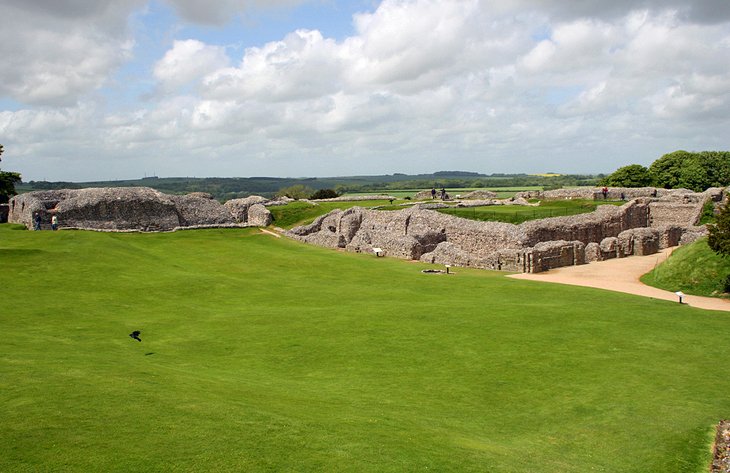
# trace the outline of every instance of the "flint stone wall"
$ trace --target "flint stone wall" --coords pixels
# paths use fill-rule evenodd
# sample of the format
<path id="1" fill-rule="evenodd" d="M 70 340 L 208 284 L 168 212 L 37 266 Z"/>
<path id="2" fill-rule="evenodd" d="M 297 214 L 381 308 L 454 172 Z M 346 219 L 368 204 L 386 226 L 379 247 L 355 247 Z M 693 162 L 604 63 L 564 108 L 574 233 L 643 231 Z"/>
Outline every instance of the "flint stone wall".
<path id="1" fill-rule="evenodd" d="M 150 188 L 137 187 L 133 188 L 93 188 L 73 190 L 42 191 L 23 194 L 13 197 L 10 202 L 9 222 L 20 223 L 32 229 L 34 212 L 41 216 L 41 228 L 50 228 L 51 215 L 57 215 L 60 228 L 74 228 L 113 231 L 168 231 L 181 228 L 209 228 L 215 226 L 240 226 L 241 221 L 226 208 L 207 194 L 197 193 L 181 196 L 174 196 L 165 194 Z M 256 222 L 262 222 L 268 210 L 264 208 L 256 210 Z"/>
<path id="2" fill-rule="evenodd" d="M 350 196 L 346 195 L 333 198 L 318 199 L 312 200 L 306 199 L 302 199 L 313 203 L 320 202 L 329 202 L 352 201 L 382 200 L 396 200 L 396 197 L 388 195 L 380 194 L 378 195 L 370 195 Z"/>
<path id="3" fill-rule="evenodd" d="M 248 222 L 248 212 L 250 207 L 256 204 L 265 204 L 269 200 L 260 196 L 248 196 L 250 197 L 229 200 L 223 204 L 225 208 L 238 222 Z"/>
<path id="4" fill-rule="evenodd" d="M 495 199 L 498 197 L 497 193 L 491 191 L 485 190 L 475 190 L 468 193 L 460 195 L 459 199 L 465 199 L 469 200 L 471 199 L 476 200 L 480 200 Z"/>
<path id="5" fill-rule="evenodd" d="M 371 252 L 375 247 L 383 249 L 386 255 L 429 262 L 514 271 L 537 272 L 557 267 L 616 257 L 651 254 L 661 249 L 678 244 L 689 225 L 685 220 L 690 218 L 688 209 L 685 217 L 670 219 L 664 216 L 662 206 L 652 206 L 654 199 L 634 199 L 620 207 L 611 205 L 601 206 L 593 213 L 529 221 L 519 225 L 497 222 L 477 222 L 425 209 L 421 206 L 395 211 L 375 211 L 354 207 L 345 211 L 337 210 L 319 218 L 310 225 L 293 229 L 288 233 L 294 238 L 317 245 L 359 252 Z M 704 200 L 698 196 L 692 212 L 698 216 Z M 660 212 L 652 217 L 652 208 Z M 683 206 L 689 200 L 682 198 Z"/>

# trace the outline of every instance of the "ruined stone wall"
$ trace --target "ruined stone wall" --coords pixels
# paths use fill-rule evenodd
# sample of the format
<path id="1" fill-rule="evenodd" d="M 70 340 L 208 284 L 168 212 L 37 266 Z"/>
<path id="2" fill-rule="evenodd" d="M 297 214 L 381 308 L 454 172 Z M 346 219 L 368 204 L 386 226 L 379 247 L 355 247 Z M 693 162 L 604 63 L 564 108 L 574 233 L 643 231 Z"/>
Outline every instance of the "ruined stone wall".
<path id="1" fill-rule="evenodd" d="M 702 209 L 702 205 L 692 204 L 687 204 L 676 202 L 671 202 L 657 201 L 649 204 L 650 225 L 654 227 L 659 227 L 668 225 L 691 226 L 695 225 L 699 219 Z"/>
<path id="2" fill-rule="evenodd" d="M 60 228 L 73 228 L 114 231 L 169 231 L 174 229 L 187 227 L 234 226 L 241 223 L 234 214 L 209 195 L 201 193 L 194 193 L 182 196 L 174 196 L 165 194 L 150 188 L 136 187 L 134 188 L 92 188 L 73 190 L 41 191 L 18 195 L 12 198 L 9 205 L 9 222 L 25 224 L 28 228 L 33 228 L 33 216 L 36 212 L 41 216 L 42 228 L 50 228 L 51 215 L 57 215 Z M 256 223 L 265 222 L 268 214 L 270 223 L 270 212 L 264 207 L 254 209 Z M 249 219 L 247 213 L 244 221 Z"/>
<path id="3" fill-rule="evenodd" d="M 549 190 L 547 191 L 531 191 L 519 193 L 516 195 L 530 199 L 560 200 L 571 199 L 604 200 L 604 196 L 602 192 L 603 187 L 577 187 L 579 188 Z M 683 193 L 692 192 L 685 189 L 672 190 L 650 187 L 635 188 L 617 187 L 609 187 L 605 199 L 610 200 L 630 200 L 645 197 L 660 198 L 665 197 L 674 193 Z"/>
<path id="4" fill-rule="evenodd" d="M 551 241 L 580 241 L 585 244 L 593 242 L 600 242 L 604 237 L 616 236 L 623 231 L 630 228 L 643 227 L 648 226 L 648 209 L 646 204 L 639 201 L 632 201 L 620 207 L 609 205 L 599 206 L 594 212 L 572 216 L 550 218 L 525 222 L 521 225 L 526 235 L 524 243 L 527 246 L 533 246 L 540 242 Z"/>
<path id="5" fill-rule="evenodd" d="M 290 233 L 291 237 L 322 246 L 344 248 L 350 251 L 368 252 L 380 247 L 386 255 L 434 263 L 515 271 L 538 272 L 557 267 L 616 257 L 649 254 L 679 243 L 688 226 L 683 218 L 665 219 L 650 226 L 652 205 L 659 201 L 653 198 L 638 198 L 619 206 L 606 205 L 589 214 L 529 221 L 519 225 L 497 222 L 477 222 L 425 209 L 421 206 L 397 211 L 375 211 L 355 207 L 344 211 L 334 211 L 318 219 L 310 226 L 294 228 Z M 687 205 L 695 212 L 701 211 L 702 198 L 675 197 L 670 205 Z M 666 192 L 665 200 L 671 196 Z"/>

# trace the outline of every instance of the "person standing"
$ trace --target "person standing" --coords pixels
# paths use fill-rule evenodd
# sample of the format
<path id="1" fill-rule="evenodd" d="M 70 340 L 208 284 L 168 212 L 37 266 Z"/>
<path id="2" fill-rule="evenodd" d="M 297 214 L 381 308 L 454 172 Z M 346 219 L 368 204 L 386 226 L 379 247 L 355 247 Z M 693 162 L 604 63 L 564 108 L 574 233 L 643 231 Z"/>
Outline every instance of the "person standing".
<path id="1" fill-rule="evenodd" d="M 34 224 L 34 231 L 40 231 L 41 229 L 41 218 L 39 213 L 37 212 L 35 213 L 34 214 L 33 220 Z"/>
<path id="2" fill-rule="evenodd" d="M 52 230 L 55 230 L 54 231 L 58 229 L 58 219 L 56 215 L 54 214 L 51 219 L 51 222 Z"/>

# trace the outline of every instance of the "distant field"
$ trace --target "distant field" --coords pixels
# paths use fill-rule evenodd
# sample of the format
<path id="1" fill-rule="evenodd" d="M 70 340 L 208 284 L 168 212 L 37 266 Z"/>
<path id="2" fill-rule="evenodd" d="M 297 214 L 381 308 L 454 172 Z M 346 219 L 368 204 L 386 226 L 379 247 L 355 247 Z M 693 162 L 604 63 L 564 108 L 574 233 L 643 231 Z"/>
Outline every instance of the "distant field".
<path id="1" fill-rule="evenodd" d="M 328 250 L 262 234 L 254 229 L 202 230 L 160 234 L 116 234 L 76 231 L 30 232 L 5 224 L 0 225 L 0 285 L 3 289 L 0 355 L 0 471 L 128 472 L 132 471 L 353 472 L 454 471 L 463 472 L 626 473 L 707 471 L 713 424 L 730 415 L 730 346 L 727 342 L 728 316 L 668 302 L 598 290 L 508 279 L 501 273 L 457 268 L 451 276 L 422 274 L 423 264 Z M 141 329 L 141 343 L 127 335 Z"/>
<path id="2" fill-rule="evenodd" d="M 576 200 L 548 201 L 542 201 L 538 207 L 510 206 L 492 206 L 461 208 L 438 209 L 439 212 L 473 220 L 484 221 L 498 221 L 516 224 L 531 220 L 561 216 L 577 215 L 594 211 L 600 205 L 623 205 L 624 201 L 607 202 L 603 201 L 599 202 L 591 200 Z"/>

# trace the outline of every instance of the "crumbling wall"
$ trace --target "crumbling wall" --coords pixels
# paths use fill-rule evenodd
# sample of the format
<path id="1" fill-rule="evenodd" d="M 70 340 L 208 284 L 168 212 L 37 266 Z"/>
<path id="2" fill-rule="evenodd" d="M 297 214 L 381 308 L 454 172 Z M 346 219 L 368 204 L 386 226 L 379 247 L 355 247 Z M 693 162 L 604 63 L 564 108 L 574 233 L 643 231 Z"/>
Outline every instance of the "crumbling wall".
<path id="1" fill-rule="evenodd" d="M 604 237 L 616 236 L 623 231 L 630 228 L 643 227 L 648 225 L 648 209 L 646 204 L 636 199 L 622 206 L 604 205 L 600 206 L 593 212 L 573 216 L 559 217 L 528 221 L 521 225 L 526 235 L 524 245 L 533 246 L 541 242 L 550 241 L 571 241 L 578 240 L 585 244 L 593 242 L 600 242 Z"/>
<path id="2" fill-rule="evenodd" d="M 167 231 L 179 228 L 202 228 L 214 226 L 235 226 L 242 222 L 252 225 L 268 225 L 271 221 L 270 212 L 262 205 L 251 204 L 268 201 L 260 197 L 249 198 L 243 215 L 231 211 L 240 209 L 234 205 L 226 208 L 206 193 L 193 193 L 181 196 L 164 194 L 151 188 L 136 187 L 132 188 L 95 188 L 30 192 L 13 197 L 9 204 L 9 222 L 20 223 L 32 229 L 34 213 L 40 215 L 42 228 L 49 228 L 52 215 L 58 216 L 59 228 L 75 228 L 114 231 Z"/>
<path id="3" fill-rule="evenodd" d="M 652 254 L 664 248 L 678 244 L 687 228 L 684 218 L 665 219 L 651 218 L 652 205 L 660 201 L 652 197 L 636 198 L 619 207 L 610 205 L 600 206 L 592 213 L 530 221 L 519 225 L 497 222 L 478 222 L 436 212 L 421 205 L 398 211 L 373 211 L 354 207 L 345 211 L 334 211 L 316 220 L 313 224 L 290 231 L 291 237 L 323 246 L 342 248 L 357 252 L 371 252 L 373 248 L 381 248 L 387 255 L 433 263 L 514 271 L 539 272 L 556 267 L 625 256 Z M 701 212 L 703 198 L 675 192 L 660 192 L 655 193 L 669 200 L 671 205 L 691 206 L 694 213 Z M 641 191 L 645 193 L 656 190 L 649 188 Z"/>

